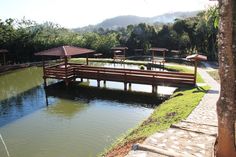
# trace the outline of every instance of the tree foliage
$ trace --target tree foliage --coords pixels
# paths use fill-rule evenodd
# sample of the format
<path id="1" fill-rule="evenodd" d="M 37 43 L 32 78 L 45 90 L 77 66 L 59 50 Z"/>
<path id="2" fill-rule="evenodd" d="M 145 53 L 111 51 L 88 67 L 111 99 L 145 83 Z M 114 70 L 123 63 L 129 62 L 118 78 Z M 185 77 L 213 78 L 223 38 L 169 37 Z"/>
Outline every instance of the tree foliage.
<path id="1" fill-rule="evenodd" d="M 24 19 L 20 20 L 15 20 L 10 18 L 4 21 L 0 20 L 0 48 L 8 49 L 10 52 L 8 58 L 12 62 L 21 62 L 34 61 L 35 57 L 32 55 L 36 52 L 53 47 L 64 45 L 71 45 L 93 49 L 107 57 L 113 56 L 109 49 L 115 46 L 126 46 L 129 48 L 128 55 L 133 55 L 135 49 L 143 49 L 146 54 L 150 47 L 162 47 L 171 50 L 179 50 L 184 54 L 188 53 L 190 54 L 196 51 L 206 55 L 211 59 L 217 59 L 217 40 L 216 40 L 218 20 L 219 19 L 218 8 L 213 7 L 208 10 L 200 13 L 195 17 L 184 19 L 176 19 L 173 24 L 160 25 L 151 25 L 143 23 L 136 25 L 129 25 L 125 28 L 119 28 L 115 30 L 100 28 L 93 32 L 82 33 L 78 33 L 71 30 L 60 27 L 59 25 L 48 22 L 41 24 L 37 24 L 36 22 Z"/>

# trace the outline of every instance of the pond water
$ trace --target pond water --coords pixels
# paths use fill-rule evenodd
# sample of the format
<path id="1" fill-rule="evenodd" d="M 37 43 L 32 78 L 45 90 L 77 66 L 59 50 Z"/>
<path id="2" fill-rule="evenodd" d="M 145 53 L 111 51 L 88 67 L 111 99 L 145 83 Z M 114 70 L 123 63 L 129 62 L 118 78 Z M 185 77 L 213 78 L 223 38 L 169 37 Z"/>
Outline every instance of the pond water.
<path id="1" fill-rule="evenodd" d="M 90 86 L 83 86 L 76 84 L 69 88 L 66 88 L 63 83 L 59 83 L 52 85 L 45 91 L 42 85 L 42 68 L 32 67 L 30 68 L 14 71 L 0 76 L 0 132 L 5 142 L 11 157 L 63 157 L 94 156 L 103 151 L 105 147 L 110 145 L 115 139 L 131 128 L 135 127 L 148 117 L 153 112 L 153 106 L 158 104 L 162 101 L 156 95 L 150 94 L 151 87 L 142 85 L 132 85 L 132 92 L 120 90 L 116 89 L 123 89 L 123 84 L 111 82 L 107 82 L 106 87 L 95 88 L 96 82 L 92 80 L 85 80 L 85 84 L 89 84 Z M 112 66 L 137 69 L 139 66 L 127 65 L 96 64 L 96 65 L 109 67 Z M 1 140 L 0 141 L 0 157 L 7 157 L 7 153 Z"/>
<path id="2" fill-rule="evenodd" d="M 121 90 L 112 90 L 101 88 L 85 87 L 75 86 L 69 89 L 60 84 L 50 86 L 47 92 L 47 98 L 42 83 L 42 68 L 33 67 L 8 73 L 0 76 L 0 132 L 5 142 L 11 157 L 60 157 L 68 156 L 72 157 L 85 156 L 94 156 L 102 151 L 105 147 L 109 145 L 118 137 L 131 128 L 135 127 L 151 114 L 153 110 L 152 106 L 161 102 L 157 97 L 149 94 L 133 92 L 125 92 Z M 3 144 L 0 140 L 0 151 L 1 157 L 8 157 Z M 107 86 L 120 88 L 120 84 L 109 82 Z M 92 86 L 94 85 L 91 80 L 88 80 Z"/>
<path id="3" fill-rule="evenodd" d="M 131 64 L 110 63 L 94 62 L 89 62 L 89 65 L 95 66 L 99 66 L 115 68 L 119 68 L 134 69 L 140 69 L 140 66 Z M 132 84 L 131 85 L 131 89 L 128 90 L 135 91 L 151 93 L 152 91 L 152 86 L 150 85 Z M 102 87 L 104 87 L 112 89 L 118 89 L 122 90 L 124 89 L 124 85 L 123 83 L 107 81 L 105 85 L 104 84 L 102 80 L 100 83 L 101 88 Z M 176 89 L 176 87 L 158 86 L 157 93 L 160 95 L 171 95 Z M 86 83 L 90 86 L 96 87 L 97 85 L 97 81 L 95 80 L 85 80 Z M 161 69 L 155 68 L 151 68 L 154 70 L 158 71 Z"/>

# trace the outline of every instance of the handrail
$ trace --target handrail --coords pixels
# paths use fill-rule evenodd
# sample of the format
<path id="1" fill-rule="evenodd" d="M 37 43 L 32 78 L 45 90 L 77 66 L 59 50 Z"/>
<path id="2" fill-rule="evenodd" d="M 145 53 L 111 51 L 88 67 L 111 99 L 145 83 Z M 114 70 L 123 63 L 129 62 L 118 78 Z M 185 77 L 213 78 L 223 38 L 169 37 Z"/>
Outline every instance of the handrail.
<path id="1" fill-rule="evenodd" d="M 166 72 L 162 73 L 150 71 L 146 71 L 134 70 L 130 70 L 122 69 L 122 70 L 110 68 L 99 68 L 83 67 L 78 68 L 81 70 L 96 70 L 96 71 L 98 70 L 106 72 L 110 72 L 115 73 L 113 72 L 122 73 L 126 73 L 140 75 L 151 75 L 173 77 L 191 78 L 194 78 L 194 75 L 192 74 L 188 75 L 190 74 L 185 75 L 185 73 L 174 73 L 174 74 Z M 76 70 L 78 70 L 77 68 Z"/>
<path id="2" fill-rule="evenodd" d="M 103 69 L 110 69 L 115 70 L 130 71 L 134 72 L 133 71 L 141 72 L 156 73 L 172 74 L 189 75 L 194 75 L 192 73 L 188 73 L 174 72 L 169 72 L 159 71 L 145 70 L 142 71 L 137 69 L 130 69 L 116 68 L 102 67 L 98 67 L 92 66 L 94 67 L 85 65 L 80 67 L 83 68 L 94 68 L 98 69 L 96 68 Z"/>
<path id="3" fill-rule="evenodd" d="M 179 84 L 194 84 L 194 74 L 186 73 L 157 71 L 145 70 L 126 69 L 118 68 L 99 67 L 95 67 L 79 64 L 73 63 L 69 63 L 67 69 L 57 66 L 46 67 L 44 72 L 44 77 L 53 78 L 63 79 L 79 77 L 86 78 L 101 80 L 113 81 L 117 81 L 127 83 L 135 83 L 148 84 L 152 85 L 164 83 Z"/>

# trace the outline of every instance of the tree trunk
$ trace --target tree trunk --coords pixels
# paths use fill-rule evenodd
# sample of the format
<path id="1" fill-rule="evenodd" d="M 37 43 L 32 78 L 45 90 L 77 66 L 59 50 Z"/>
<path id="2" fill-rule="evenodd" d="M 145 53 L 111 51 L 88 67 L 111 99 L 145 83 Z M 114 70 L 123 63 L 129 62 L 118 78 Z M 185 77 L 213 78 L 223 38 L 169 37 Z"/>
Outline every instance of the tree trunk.
<path id="1" fill-rule="evenodd" d="M 217 103 L 218 123 L 218 142 L 216 148 L 216 157 L 236 157 L 235 142 L 235 129 L 236 105 L 236 25 L 235 27 L 236 21 L 236 0 L 219 0 L 220 13 L 219 34 L 219 62 L 220 68 L 219 66 L 219 71 L 221 82 L 221 86 L 220 97 Z"/>

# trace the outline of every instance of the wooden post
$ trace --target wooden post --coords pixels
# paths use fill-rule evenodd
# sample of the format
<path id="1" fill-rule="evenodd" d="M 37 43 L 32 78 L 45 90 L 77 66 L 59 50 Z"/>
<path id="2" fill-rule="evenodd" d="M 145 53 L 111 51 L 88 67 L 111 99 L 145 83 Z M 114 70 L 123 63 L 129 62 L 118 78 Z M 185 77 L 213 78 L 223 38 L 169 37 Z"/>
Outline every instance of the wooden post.
<path id="1" fill-rule="evenodd" d="M 5 51 L 4 53 L 3 51 L 3 65 L 7 65 L 6 64 Z"/>
<path id="2" fill-rule="evenodd" d="M 44 57 L 42 55 L 42 59 L 43 71 L 43 75 L 44 83 L 44 87 L 48 86 L 47 85 L 46 79 L 46 75 L 45 64 Z"/>
<path id="3" fill-rule="evenodd" d="M 43 78 L 44 80 L 44 88 L 48 87 L 47 86 L 47 83 L 45 75 Z"/>
<path id="4" fill-rule="evenodd" d="M 104 80 L 103 84 L 104 82 L 104 88 L 106 88 L 106 80 Z"/>
<path id="5" fill-rule="evenodd" d="M 69 83 L 69 81 L 68 83 L 67 72 L 67 66 L 68 62 L 67 57 L 66 55 L 64 59 L 65 63 L 65 82 L 67 87 Z"/>
<path id="6" fill-rule="evenodd" d="M 196 85 L 197 72 L 198 60 L 195 60 L 195 61 L 194 65 L 195 63 L 194 72 L 194 84 Z"/>
<path id="7" fill-rule="evenodd" d="M 154 65 L 154 51 L 152 51 L 152 62 Z"/>
<path id="8" fill-rule="evenodd" d="M 88 54 L 86 57 L 86 64 L 87 66 L 89 61 L 88 60 Z"/>
<path id="9" fill-rule="evenodd" d="M 152 85 L 152 93 L 155 93 L 155 87 L 156 86 Z"/>
<path id="10" fill-rule="evenodd" d="M 64 59 L 65 67 L 65 72 L 67 78 L 67 67 L 68 61 L 66 56 Z"/>
<path id="11" fill-rule="evenodd" d="M 47 90 L 45 90 L 45 94 L 46 102 L 46 106 L 50 105 L 49 104 L 48 101 L 48 97 Z"/>
<path id="12" fill-rule="evenodd" d="M 127 91 L 127 84 L 126 79 L 127 81 L 126 76 L 127 78 L 126 74 L 127 75 L 125 71 L 124 78 L 124 90 Z"/>
<path id="13" fill-rule="evenodd" d="M 127 84 L 128 83 L 124 82 L 124 90 L 127 91 Z"/>
<path id="14" fill-rule="evenodd" d="M 124 61 L 126 58 L 126 50 L 124 48 Z"/>
<path id="15" fill-rule="evenodd" d="M 100 80 L 97 80 L 97 86 L 100 87 Z"/>
<path id="16" fill-rule="evenodd" d="M 164 51 L 163 54 L 163 64 L 162 62 L 163 66 L 163 72 L 164 70 L 165 59 L 165 55 L 166 51 Z"/>

